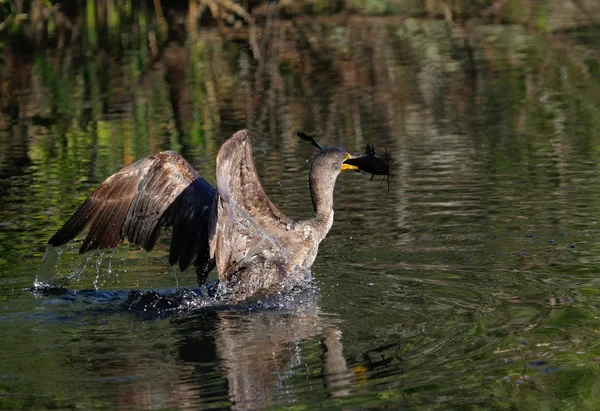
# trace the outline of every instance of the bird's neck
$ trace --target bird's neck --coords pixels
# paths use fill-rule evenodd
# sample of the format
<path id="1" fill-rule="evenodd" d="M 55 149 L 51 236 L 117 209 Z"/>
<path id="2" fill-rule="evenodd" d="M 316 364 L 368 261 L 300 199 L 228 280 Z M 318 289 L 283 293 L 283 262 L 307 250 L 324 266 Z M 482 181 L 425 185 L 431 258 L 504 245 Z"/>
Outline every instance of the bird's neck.
<path id="1" fill-rule="evenodd" d="M 310 192 L 314 210 L 314 216 L 311 220 L 311 224 L 320 234 L 323 239 L 332 226 L 334 213 L 333 208 L 333 195 L 335 183 L 335 179 L 327 179 L 319 178 L 311 173 L 309 180 Z"/>

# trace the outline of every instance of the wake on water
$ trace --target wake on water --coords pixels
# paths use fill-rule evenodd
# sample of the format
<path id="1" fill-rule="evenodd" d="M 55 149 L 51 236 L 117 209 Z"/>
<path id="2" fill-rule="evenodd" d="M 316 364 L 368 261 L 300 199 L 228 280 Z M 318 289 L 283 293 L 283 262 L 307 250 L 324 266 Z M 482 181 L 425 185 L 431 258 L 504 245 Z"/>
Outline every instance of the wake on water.
<path id="1" fill-rule="evenodd" d="M 145 318 L 156 318 L 187 314 L 200 309 L 209 310 L 238 310 L 245 311 L 279 309 L 295 311 L 301 307 L 315 306 L 319 298 L 318 288 L 310 279 L 301 287 L 295 287 L 284 292 L 276 292 L 239 303 L 233 303 L 224 297 L 218 281 L 209 283 L 202 287 L 180 287 L 157 290 L 111 290 L 103 291 L 98 288 L 98 280 L 94 281 L 94 289 L 72 290 L 68 288 L 70 280 L 83 274 L 90 259 L 87 255 L 75 270 L 62 278 L 55 275 L 58 258 L 64 252 L 64 247 L 55 248 L 49 247 L 44 256 L 42 265 L 32 287 L 24 289 L 37 297 L 53 299 L 66 303 L 82 303 L 92 307 L 110 310 L 127 311 Z M 100 270 L 103 254 L 99 254 L 95 264 L 96 278 L 101 275 Z"/>

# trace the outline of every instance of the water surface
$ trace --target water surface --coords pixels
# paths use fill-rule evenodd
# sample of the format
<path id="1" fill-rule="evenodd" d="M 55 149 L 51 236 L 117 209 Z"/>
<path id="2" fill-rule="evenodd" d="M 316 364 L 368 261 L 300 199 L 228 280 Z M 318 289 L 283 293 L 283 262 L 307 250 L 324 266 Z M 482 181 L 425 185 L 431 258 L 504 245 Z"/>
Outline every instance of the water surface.
<path id="1" fill-rule="evenodd" d="M 324 409 L 357 407 L 506 409 L 599 408 L 600 212 L 600 44 L 596 26 L 546 34 L 525 26 L 482 22 L 459 25 L 436 19 L 377 18 L 281 19 L 271 13 L 259 32 L 260 61 L 242 32 L 226 37 L 210 27 L 185 38 L 162 32 L 156 20 L 142 24 L 139 19 L 82 47 L 20 50 L 7 44 L 3 55 L 0 130 L 0 329 L 0 408 L 267 408 Z M 335 195 L 335 223 L 312 269 L 316 289 L 278 300 L 230 307 L 207 304 L 198 295 L 193 270 L 183 273 L 167 266 L 168 238 L 149 254 L 127 245 L 116 251 L 78 256 L 76 242 L 64 249 L 56 265 L 42 262 L 46 242 L 98 183 L 126 163 L 161 149 L 177 149 L 213 184 L 217 147 L 236 130 L 250 128 L 257 167 L 267 193 L 284 213 L 298 220 L 312 214 L 306 178 L 315 149 L 294 136 L 298 130 L 315 135 L 322 144 L 361 153 L 368 142 L 393 159 L 391 187 L 365 174 L 343 173 L 338 180 Z M 148 306 L 127 304 L 130 290 L 150 291 Z M 46 293 L 26 291 L 36 280 L 62 287 Z"/>

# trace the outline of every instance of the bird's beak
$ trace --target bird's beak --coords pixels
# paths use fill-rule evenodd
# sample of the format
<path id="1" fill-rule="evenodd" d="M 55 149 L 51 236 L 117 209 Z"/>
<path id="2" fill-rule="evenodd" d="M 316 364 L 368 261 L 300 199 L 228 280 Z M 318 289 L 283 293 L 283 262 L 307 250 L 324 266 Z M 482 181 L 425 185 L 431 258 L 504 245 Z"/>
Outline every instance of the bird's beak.
<path id="1" fill-rule="evenodd" d="M 344 159 L 344 161 L 340 170 L 340 174 L 342 171 L 349 170 L 353 170 L 360 171 L 357 165 L 347 164 L 346 161 L 349 160 L 356 158 L 358 157 L 353 156 L 350 154 L 346 152 Z"/>

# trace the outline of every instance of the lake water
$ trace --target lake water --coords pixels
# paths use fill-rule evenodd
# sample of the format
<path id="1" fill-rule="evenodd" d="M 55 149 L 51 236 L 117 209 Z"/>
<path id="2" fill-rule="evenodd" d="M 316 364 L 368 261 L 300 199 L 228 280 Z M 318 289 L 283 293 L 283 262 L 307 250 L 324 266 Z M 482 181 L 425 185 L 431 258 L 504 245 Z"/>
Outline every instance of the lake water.
<path id="1" fill-rule="evenodd" d="M 281 20 L 272 14 L 258 28 L 253 50 L 248 45 L 248 33 L 206 28 L 186 38 L 139 13 L 132 22 L 73 41 L 80 47 L 60 47 L 60 37 L 41 47 L 5 46 L 1 61 L 0 128 L 0 409 L 82 408 L 303 409 L 369 408 L 478 409 L 600 409 L 600 46 L 598 29 L 588 28 L 549 34 L 519 25 L 473 23 L 461 26 L 434 19 L 341 17 Z M 251 129 L 256 164 L 266 192 L 285 214 L 299 220 L 312 214 L 306 178 L 315 149 L 294 135 L 304 130 L 326 146 L 341 146 L 356 154 L 372 143 L 382 157 L 386 150 L 393 162 L 391 183 L 364 174 L 342 173 L 335 189 L 335 224 L 322 246 L 312 271 L 316 287 L 299 295 L 239 306 L 214 306 L 196 296 L 194 269 L 181 273 L 167 265 L 168 237 L 150 254 L 125 245 L 116 251 L 78 256 L 76 243 L 66 247 L 57 261 L 42 262 L 47 240 L 102 179 L 139 157 L 165 149 L 178 150 L 214 185 L 215 154 L 223 141 L 239 128 Z M 31 292 L 34 282 L 57 286 Z M 130 290 L 153 291 L 157 294 L 129 294 Z"/>

